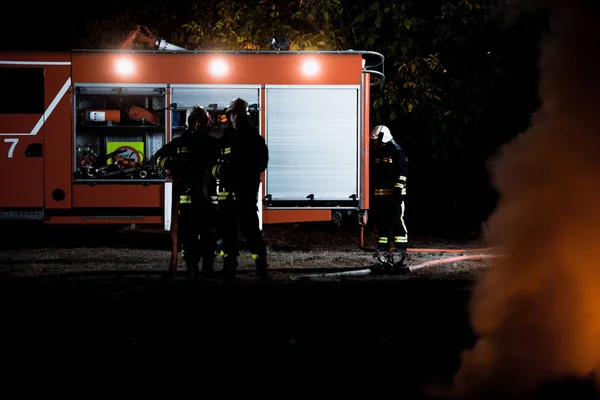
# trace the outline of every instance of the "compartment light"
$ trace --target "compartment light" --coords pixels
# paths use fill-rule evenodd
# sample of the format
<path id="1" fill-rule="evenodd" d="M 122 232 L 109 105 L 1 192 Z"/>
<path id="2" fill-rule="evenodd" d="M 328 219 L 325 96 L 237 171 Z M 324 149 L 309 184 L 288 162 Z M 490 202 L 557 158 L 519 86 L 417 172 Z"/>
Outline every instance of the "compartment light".
<path id="1" fill-rule="evenodd" d="M 224 60 L 218 59 L 214 59 L 216 60 L 212 60 L 209 64 L 209 70 L 212 75 L 218 77 L 226 76 L 229 71 L 229 66 Z"/>
<path id="2" fill-rule="evenodd" d="M 121 75 L 125 76 L 129 76 L 133 74 L 135 70 L 135 67 L 133 62 L 128 58 L 119 58 L 121 59 L 117 59 L 115 66 L 116 72 Z"/>
<path id="3" fill-rule="evenodd" d="M 314 76 L 318 74 L 320 70 L 320 65 L 317 61 L 313 59 L 308 59 L 310 60 L 305 60 L 302 64 L 302 73 L 306 76 Z"/>

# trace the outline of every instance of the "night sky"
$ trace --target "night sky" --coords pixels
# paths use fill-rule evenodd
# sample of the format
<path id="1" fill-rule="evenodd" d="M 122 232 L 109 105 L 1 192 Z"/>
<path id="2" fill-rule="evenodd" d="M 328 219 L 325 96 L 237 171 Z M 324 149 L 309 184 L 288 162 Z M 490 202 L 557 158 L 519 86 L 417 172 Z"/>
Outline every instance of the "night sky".
<path id="1" fill-rule="evenodd" d="M 0 50 L 67 50 L 72 49 L 77 40 L 85 31 L 85 22 L 97 14 L 94 10 L 96 1 L 71 4 L 65 2 L 43 2 L 35 5 L 25 2 L 12 2 L 10 12 L 3 11 L 0 15 Z"/>

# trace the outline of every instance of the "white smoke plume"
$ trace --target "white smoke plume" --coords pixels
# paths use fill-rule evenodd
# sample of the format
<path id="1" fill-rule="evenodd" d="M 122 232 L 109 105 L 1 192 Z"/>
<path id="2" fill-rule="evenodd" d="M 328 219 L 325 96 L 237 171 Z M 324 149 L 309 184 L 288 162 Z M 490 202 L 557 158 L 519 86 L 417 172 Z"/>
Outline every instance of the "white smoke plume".
<path id="1" fill-rule="evenodd" d="M 471 304 L 471 323 L 477 338 L 475 345 L 461 354 L 461 364 L 453 379 L 450 397 L 504 399 L 530 396 L 545 383 L 571 378 L 598 379 L 600 360 L 600 34 L 599 1 L 559 0 L 549 2 L 552 34 L 543 42 L 539 62 L 541 107 L 533 118 L 531 127 L 518 138 L 504 147 L 492 168 L 493 182 L 500 194 L 498 206 L 489 219 L 490 241 L 507 257 L 495 259 L 488 274 L 476 285 Z"/>

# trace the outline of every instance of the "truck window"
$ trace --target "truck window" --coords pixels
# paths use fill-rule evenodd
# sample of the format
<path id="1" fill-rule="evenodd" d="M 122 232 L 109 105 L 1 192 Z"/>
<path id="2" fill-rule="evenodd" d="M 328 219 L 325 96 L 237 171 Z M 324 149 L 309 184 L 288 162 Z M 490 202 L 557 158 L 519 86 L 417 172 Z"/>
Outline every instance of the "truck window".
<path id="1" fill-rule="evenodd" d="M 30 68 L 4 67 L 0 69 L 0 86 L 5 95 L 0 96 L 0 114 L 40 114 L 44 113 L 44 68 Z"/>

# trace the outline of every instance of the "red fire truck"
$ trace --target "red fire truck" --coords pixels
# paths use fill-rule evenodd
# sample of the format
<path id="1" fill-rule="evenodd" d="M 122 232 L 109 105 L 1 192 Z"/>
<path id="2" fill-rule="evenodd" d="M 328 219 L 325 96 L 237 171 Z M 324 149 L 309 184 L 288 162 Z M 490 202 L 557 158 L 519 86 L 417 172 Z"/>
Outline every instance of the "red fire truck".
<path id="1" fill-rule="evenodd" d="M 233 98 L 241 97 L 251 104 L 251 115 L 269 147 L 270 160 L 261 185 L 261 224 L 331 220 L 355 212 L 363 219 L 369 206 L 368 155 L 370 87 L 384 79 L 382 54 L 369 51 L 193 51 L 178 47 L 138 30 L 130 39 L 139 39 L 153 45 L 153 49 L 77 50 L 66 52 L 9 52 L 0 54 L 0 80 L 4 93 L 0 101 L 0 167 L 3 172 L 0 200 L 0 220 L 39 220 L 46 224 L 163 224 L 169 230 L 171 210 L 171 181 L 153 162 L 153 153 L 184 130 L 185 110 L 198 103 L 213 113 L 212 133 L 219 135 L 223 111 Z"/>

